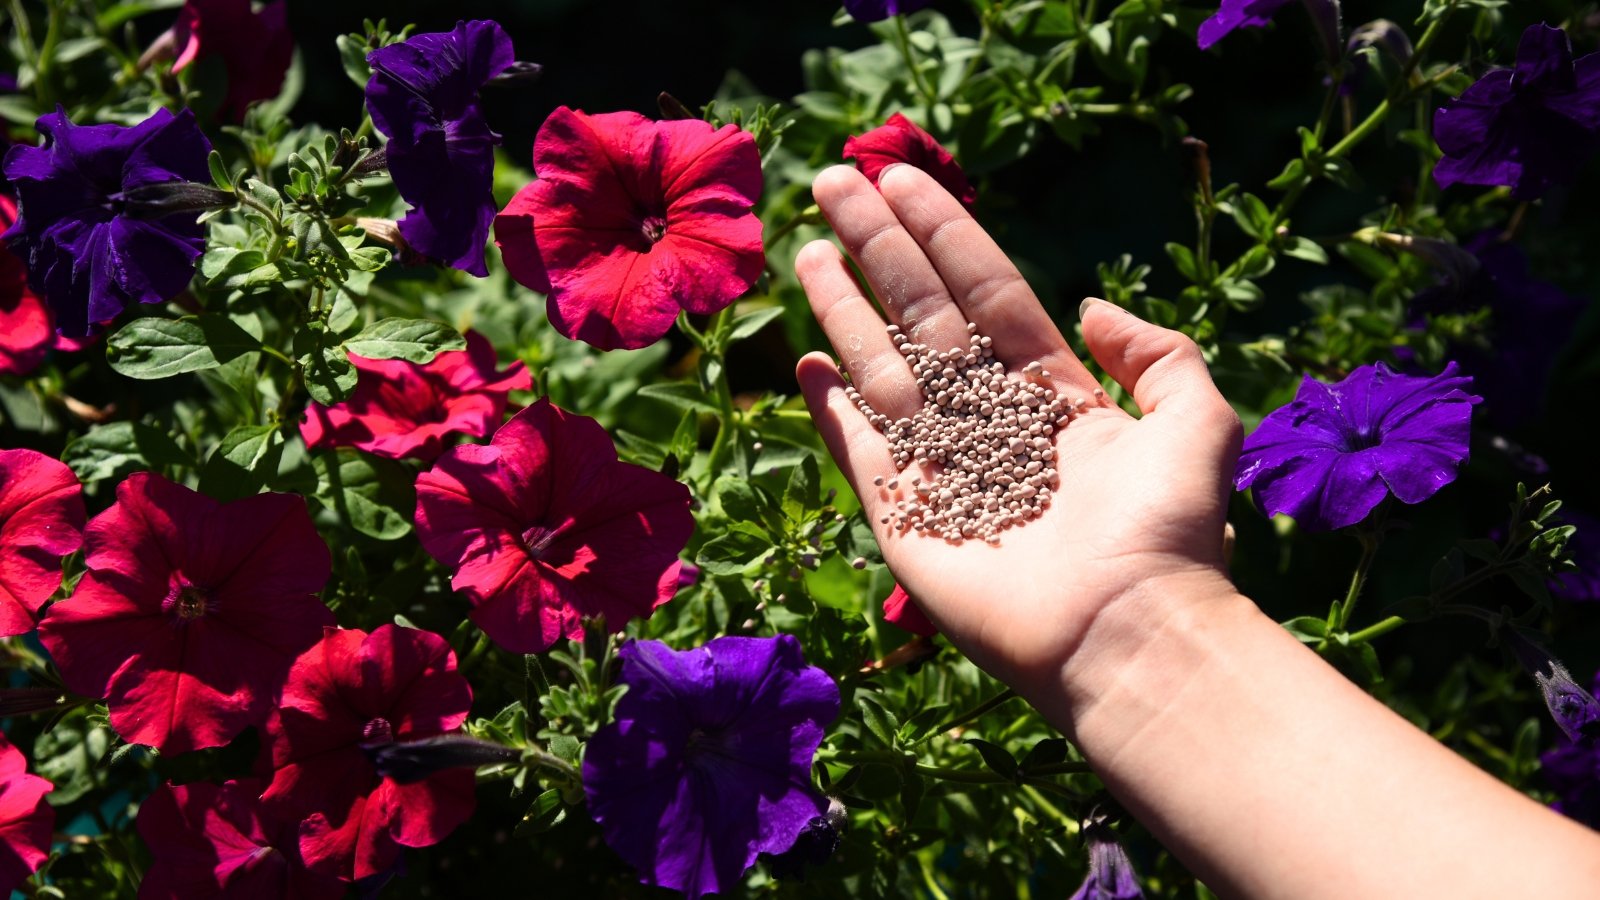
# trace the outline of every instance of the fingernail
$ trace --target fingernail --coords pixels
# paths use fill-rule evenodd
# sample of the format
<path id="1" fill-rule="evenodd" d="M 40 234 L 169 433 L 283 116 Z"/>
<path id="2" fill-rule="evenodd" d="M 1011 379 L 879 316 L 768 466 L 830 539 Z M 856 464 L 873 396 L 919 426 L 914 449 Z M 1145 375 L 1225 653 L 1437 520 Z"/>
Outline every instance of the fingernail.
<path id="1" fill-rule="evenodd" d="M 1102 305 L 1123 314 L 1130 314 L 1128 311 L 1117 305 L 1099 298 L 1091 297 L 1087 297 L 1081 302 L 1079 312 L 1081 321 L 1093 305 Z"/>

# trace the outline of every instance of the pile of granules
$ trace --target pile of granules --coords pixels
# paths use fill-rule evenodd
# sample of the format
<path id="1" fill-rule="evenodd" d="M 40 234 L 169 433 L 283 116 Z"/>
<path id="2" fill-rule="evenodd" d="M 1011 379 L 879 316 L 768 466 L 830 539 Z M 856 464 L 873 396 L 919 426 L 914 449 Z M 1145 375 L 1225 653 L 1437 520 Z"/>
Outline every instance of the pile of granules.
<path id="1" fill-rule="evenodd" d="M 978 335 L 976 324 L 968 324 L 969 346 L 941 352 L 911 341 L 896 325 L 887 326 L 895 345 L 910 365 L 924 398 L 923 408 L 912 417 L 893 420 L 873 410 L 853 385 L 847 386 L 847 396 L 888 440 L 897 471 L 914 464 L 933 470 L 932 480 L 910 477 L 910 493 L 880 520 L 900 531 L 914 530 L 956 542 L 975 537 L 996 545 L 1003 530 L 1041 515 L 1058 484 L 1054 445 L 1054 432 L 1087 404 L 1083 401 L 1067 402 L 1046 385 L 1049 375 L 1037 361 L 1025 367 L 1022 380 L 1007 376 L 1004 365 L 994 359 L 991 338 Z M 902 487 L 899 476 L 886 482 L 880 475 L 873 483 L 894 492 Z"/>

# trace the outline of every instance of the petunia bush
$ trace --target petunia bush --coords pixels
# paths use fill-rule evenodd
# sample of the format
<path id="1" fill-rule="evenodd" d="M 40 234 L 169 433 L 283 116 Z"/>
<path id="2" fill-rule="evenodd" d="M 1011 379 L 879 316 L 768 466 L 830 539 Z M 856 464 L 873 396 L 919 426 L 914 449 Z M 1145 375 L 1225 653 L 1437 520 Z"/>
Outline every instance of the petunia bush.
<path id="1" fill-rule="evenodd" d="M 1600 665 L 1600 497 L 1584 422 L 1599 388 L 1595 202 L 1600 185 L 1600 32 L 1560 5 L 1421 0 L 1369 10 L 1331 0 L 856 2 L 733 9 L 709 20 L 641 2 L 554 5 L 533 15 L 477 0 L 391 22 L 376 5 L 244 0 L 44 0 L 0 11 L 0 697 L 0 890 L 35 897 L 703 896 L 1206 897 L 1209 891 L 1115 803 L 1070 741 L 950 646 L 883 564 L 869 526 L 796 395 L 793 361 L 826 344 L 791 269 L 798 247 L 827 233 L 809 186 L 824 167 L 921 167 L 956 197 L 1019 263 L 1066 334 L 1086 294 L 1192 336 L 1249 431 L 1235 475 L 1229 546 L 1235 580 L 1314 653 L 1493 776 L 1591 826 L 1600 824 L 1600 707 L 1587 689 Z"/>

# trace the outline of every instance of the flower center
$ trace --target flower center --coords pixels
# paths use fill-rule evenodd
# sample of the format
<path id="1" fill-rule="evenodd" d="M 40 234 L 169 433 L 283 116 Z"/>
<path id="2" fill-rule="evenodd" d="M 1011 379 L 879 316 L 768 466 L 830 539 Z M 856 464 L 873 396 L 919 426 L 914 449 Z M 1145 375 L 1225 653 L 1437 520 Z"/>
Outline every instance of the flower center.
<path id="1" fill-rule="evenodd" d="M 559 528 L 551 529 L 539 523 L 530 527 L 521 534 L 521 541 L 526 551 L 531 558 L 536 560 L 541 559 L 560 532 Z"/>
<path id="2" fill-rule="evenodd" d="M 1349 440 L 1349 448 L 1351 452 L 1369 449 L 1379 446 L 1382 442 L 1382 436 L 1377 429 L 1369 425 L 1364 425 L 1354 431 Z"/>
<path id="3" fill-rule="evenodd" d="M 379 717 L 366 722 L 362 729 L 362 744 L 387 744 L 393 741 L 392 725 L 387 719 Z"/>
<path id="4" fill-rule="evenodd" d="M 666 235 L 667 223 L 664 217 L 651 215 L 644 218 L 640 226 L 640 231 L 647 241 L 653 244 L 658 243 Z"/>
<path id="5" fill-rule="evenodd" d="M 211 591 L 189 583 L 180 577 L 176 577 L 162 605 L 163 611 L 175 616 L 178 620 L 187 622 L 200 618 L 206 614 L 211 604 Z"/>

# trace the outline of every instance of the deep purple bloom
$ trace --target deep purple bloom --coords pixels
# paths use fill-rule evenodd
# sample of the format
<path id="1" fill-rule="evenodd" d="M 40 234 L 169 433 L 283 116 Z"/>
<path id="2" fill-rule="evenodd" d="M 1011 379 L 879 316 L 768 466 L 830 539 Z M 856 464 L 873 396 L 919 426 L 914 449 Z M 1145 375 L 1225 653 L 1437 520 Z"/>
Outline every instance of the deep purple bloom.
<path id="1" fill-rule="evenodd" d="M 375 128 L 389 138 L 386 153 L 390 174 L 402 198 L 413 207 L 398 224 L 409 246 L 421 254 L 481 277 L 487 275 L 483 253 L 489 229 L 498 208 L 492 194 L 493 149 L 501 137 L 489 128 L 478 106 L 478 92 L 486 82 L 515 63 L 512 41 L 494 21 L 460 21 L 452 32 L 420 34 L 367 55 L 373 72 L 366 89 L 367 103 Z"/>
<path id="2" fill-rule="evenodd" d="M 1471 379 L 1459 376 L 1452 362 L 1439 376 L 1415 377 L 1395 373 L 1382 363 L 1357 368 L 1340 383 L 1329 385 L 1306 376 L 1293 402 L 1269 414 L 1246 440 L 1235 474 L 1236 489 L 1254 488 L 1257 501 L 1269 515 L 1290 514 L 1308 531 L 1330 530 L 1361 522 L 1389 494 L 1408 504 L 1421 502 L 1455 479 L 1457 467 L 1468 457 L 1471 407 L 1481 399 L 1465 391 Z"/>
<path id="3" fill-rule="evenodd" d="M 1575 526 L 1576 530 L 1567 543 L 1566 548 L 1569 556 L 1577 566 L 1577 570 L 1562 573 L 1552 580 L 1550 587 L 1553 594 L 1569 601 L 1582 602 L 1600 601 L 1600 519 L 1566 506 L 1560 514 L 1558 524 Z"/>
<path id="4" fill-rule="evenodd" d="M 192 211 L 152 218 L 129 209 L 126 196 L 143 187 L 174 182 L 210 182 L 207 157 L 212 147 L 187 109 L 175 115 L 163 108 L 136 126 L 74 125 L 60 109 L 38 119 L 36 127 L 44 137 L 43 147 L 14 146 L 5 156 L 4 173 L 13 183 L 22 208 L 18 220 L 1 238 L 27 263 L 31 287 L 53 308 L 59 333 L 74 336 L 88 335 L 92 323 L 108 322 L 132 303 L 158 303 L 172 298 L 187 287 L 204 247 L 205 229 Z"/>
<path id="5" fill-rule="evenodd" d="M 1592 828 L 1600 828 L 1600 745 L 1593 740 L 1585 741 L 1565 737 L 1556 747 L 1541 757 L 1543 779 L 1561 796 L 1551 805 L 1554 809 Z M 1596 690 L 1600 692 L 1600 672 L 1593 683 Z"/>
<path id="6" fill-rule="evenodd" d="M 643 883 L 676 889 L 694 897 L 729 889 L 760 854 L 787 852 L 814 818 L 825 813 L 829 803 L 812 785 L 810 769 L 825 726 L 838 715 L 839 688 L 823 670 L 805 664 L 798 641 L 788 634 L 771 638 L 722 637 L 694 650 L 676 651 L 655 640 L 623 646 L 621 681 L 630 688 L 616 706 L 615 721 L 598 731 L 587 746 L 582 775 L 591 814 L 602 827 L 608 845 L 638 870 Z"/>
<path id="7" fill-rule="evenodd" d="M 907 14 L 928 6 L 931 0 L 844 0 L 843 5 L 852 18 L 859 22 L 867 23 L 879 21 L 898 15 Z"/>
<path id="8" fill-rule="evenodd" d="M 804 882 L 807 868 L 825 865 L 837 851 L 842 841 L 842 833 L 848 822 L 848 808 L 836 798 L 829 798 L 827 813 L 814 817 L 799 834 L 790 849 L 778 855 L 769 857 L 768 866 L 771 875 L 780 880 L 791 879 Z"/>
<path id="9" fill-rule="evenodd" d="M 1414 326 L 1421 327 L 1428 314 L 1460 314 L 1486 308 L 1489 312 L 1487 342 L 1477 343 L 1453 342 L 1446 351 L 1483 396 L 1488 420 L 1499 428 L 1515 428 L 1538 416 L 1542 409 L 1546 385 L 1561 350 L 1570 339 L 1588 301 L 1530 276 L 1528 261 L 1518 246 L 1498 240 L 1499 231 L 1486 231 L 1474 237 L 1463 246 L 1479 260 L 1477 272 L 1460 283 L 1447 283 L 1416 295 L 1408 312 Z"/>
<path id="10" fill-rule="evenodd" d="M 1117 841 L 1113 832 L 1105 825 L 1094 823 L 1084 829 L 1089 853 L 1089 869 L 1085 880 L 1069 900 L 1134 900 L 1143 896 L 1131 863 L 1125 851 Z"/>
<path id="11" fill-rule="evenodd" d="M 1600 52 L 1574 60 L 1568 35 L 1560 29 L 1538 24 L 1527 27 L 1520 41 L 1515 68 L 1492 69 L 1457 98 L 1435 112 L 1434 136 L 1444 155 L 1433 171 L 1440 187 L 1462 184 L 1509 186 L 1515 198 L 1528 201 L 1542 195 L 1554 184 L 1573 181 L 1578 171 L 1600 145 Z"/>
<path id="12" fill-rule="evenodd" d="M 1217 13 L 1203 23 L 1198 30 L 1197 41 L 1200 50 L 1205 50 L 1239 27 L 1262 27 L 1270 23 L 1272 18 L 1280 9 L 1289 4 L 1293 0 L 1222 0 Z"/>

